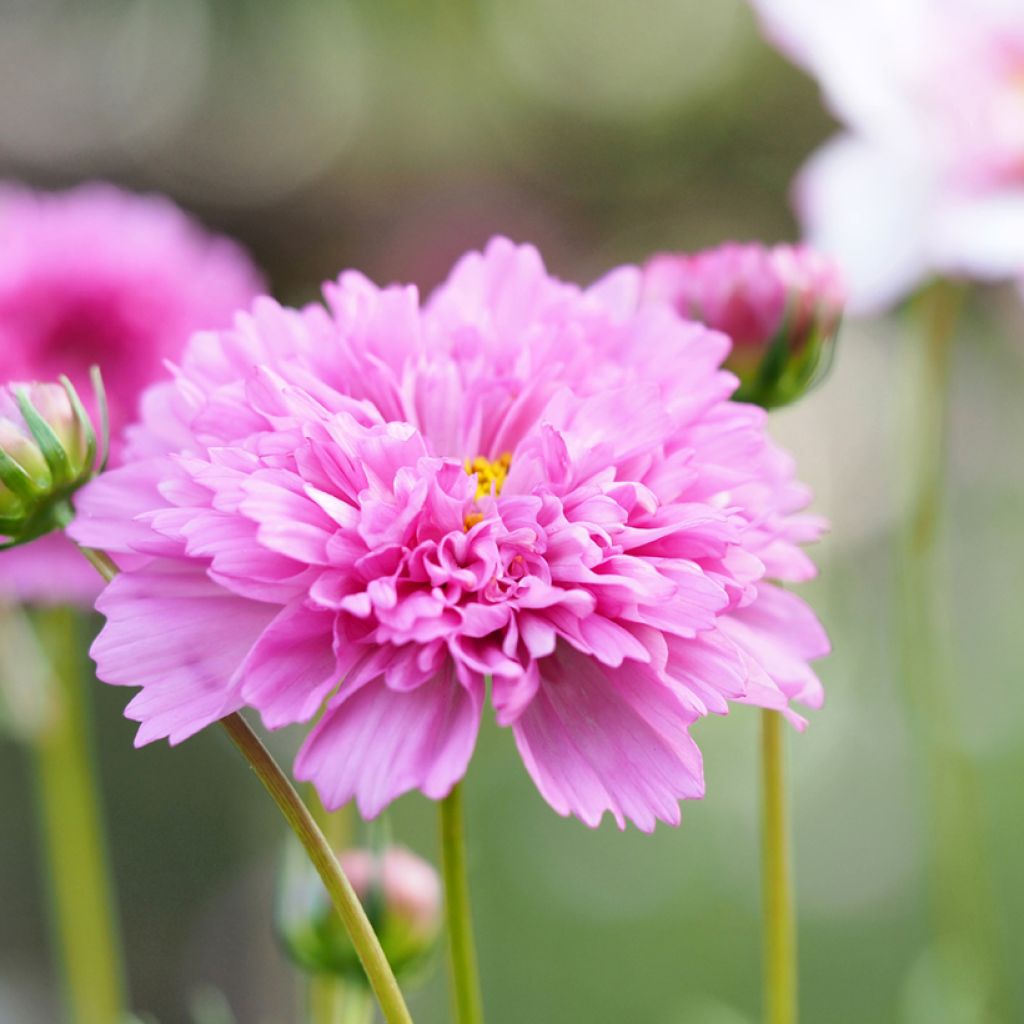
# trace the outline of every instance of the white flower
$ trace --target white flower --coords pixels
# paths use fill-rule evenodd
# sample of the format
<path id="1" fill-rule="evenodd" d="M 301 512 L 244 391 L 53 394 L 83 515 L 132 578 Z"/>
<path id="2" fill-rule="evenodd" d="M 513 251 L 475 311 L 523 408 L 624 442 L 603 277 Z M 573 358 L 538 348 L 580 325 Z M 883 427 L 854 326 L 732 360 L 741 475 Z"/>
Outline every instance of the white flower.
<path id="1" fill-rule="evenodd" d="M 809 242 L 835 258 L 845 273 L 852 311 L 867 312 L 888 307 L 930 276 L 945 274 L 992 280 L 1017 276 L 1024 267 L 1024 2 L 1011 0 L 751 0 L 773 42 L 819 81 L 827 104 L 847 129 L 812 156 L 796 181 L 796 202 Z"/>

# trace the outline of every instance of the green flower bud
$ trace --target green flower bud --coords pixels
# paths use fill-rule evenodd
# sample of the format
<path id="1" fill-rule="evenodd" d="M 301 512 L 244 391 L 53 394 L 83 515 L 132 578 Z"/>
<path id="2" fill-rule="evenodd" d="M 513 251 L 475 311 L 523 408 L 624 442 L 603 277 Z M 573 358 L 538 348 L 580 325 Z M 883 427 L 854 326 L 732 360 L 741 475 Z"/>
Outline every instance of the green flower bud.
<path id="1" fill-rule="evenodd" d="M 433 959 L 442 925 L 442 896 L 439 876 L 432 865 L 403 847 L 390 846 L 379 852 L 358 848 L 341 851 L 340 862 L 364 908 L 396 976 L 406 983 L 422 978 Z M 290 958 L 305 971 L 336 976 L 353 982 L 366 983 L 363 970 L 343 924 L 314 869 L 297 846 L 290 844 L 286 852 L 278 893 L 277 928 L 281 942 Z"/>
<path id="2" fill-rule="evenodd" d="M 71 498 L 75 491 L 94 476 L 101 466 L 97 465 L 99 450 L 97 435 L 74 387 L 65 376 L 57 383 L 10 384 L 0 387 L 0 549 L 22 544 L 67 525 L 73 514 Z M 99 373 L 93 371 L 93 384 L 101 413 L 103 444 L 106 448 L 105 402 Z"/>

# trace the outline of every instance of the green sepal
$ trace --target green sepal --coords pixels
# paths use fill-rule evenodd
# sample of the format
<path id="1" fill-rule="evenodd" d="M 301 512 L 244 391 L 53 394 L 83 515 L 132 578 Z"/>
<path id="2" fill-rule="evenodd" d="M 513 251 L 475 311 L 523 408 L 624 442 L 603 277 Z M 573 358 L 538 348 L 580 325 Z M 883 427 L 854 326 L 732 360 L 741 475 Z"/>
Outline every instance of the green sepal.
<path id="1" fill-rule="evenodd" d="M 97 438 L 88 415 L 80 400 L 77 392 L 67 375 L 62 375 L 58 378 L 67 395 L 85 444 L 81 471 L 88 472 L 95 463 L 97 452 Z"/>
<path id="2" fill-rule="evenodd" d="M 33 406 L 24 390 L 19 388 L 15 396 L 21 413 L 51 472 L 54 484 L 58 487 L 71 483 L 74 477 L 68 453 L 51 427 Z"/>
<path id="3" fill-rule="evenodd" d="M 110 452 L 110 432 L 109 407 L 101 372 L 99 366 L 93 364 L 90 368 L 90 380 L 93 387 L 100 419 L 99 437 L 101 445 L 101 461 L 96 472 L 101 473 L 106 470 Z M 91 461 L 87 467 L 92 468 Z"/>
<path id="4" fill-rule="evenodd" d="M 26 503 L 30 503 L 34 501 L 39 492 L 36 483 L 28 472 L 4 450 L 0 447 L 0 483 L 19 499 Z"/>

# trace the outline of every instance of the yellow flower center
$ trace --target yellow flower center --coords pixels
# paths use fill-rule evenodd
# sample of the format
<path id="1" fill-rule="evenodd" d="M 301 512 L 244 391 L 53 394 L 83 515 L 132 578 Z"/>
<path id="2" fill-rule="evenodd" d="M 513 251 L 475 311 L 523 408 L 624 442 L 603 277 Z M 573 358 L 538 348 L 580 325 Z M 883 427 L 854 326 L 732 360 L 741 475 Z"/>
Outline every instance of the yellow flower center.
<path id="1" fill-rule="evenodd" d="M 511 453 L 505 452 L 497 459 L 492 461 L 483 456 L 478 456 L 472 460 L 468 459 L 464 462 L 465 473 L 477 476 L 476 502 L 487 496 L 496 497 L 500 494 L 511 464 Z M 469 530 L 483 519 L 483 515 L 478 510 L 467 514 L 465 518 L 465 530 Z"/>
<path id="2" fill-rule="evenodd" d="M 511 464 L 511 453 L 506 452 L 497 459 L 493 461 L 481 456 L 465 461 L 465 471 L 470 475 L 476 474 L 478 484 L 475 499 L 479 500 L 490 495 L 496 496 L 500 494 Z"/>

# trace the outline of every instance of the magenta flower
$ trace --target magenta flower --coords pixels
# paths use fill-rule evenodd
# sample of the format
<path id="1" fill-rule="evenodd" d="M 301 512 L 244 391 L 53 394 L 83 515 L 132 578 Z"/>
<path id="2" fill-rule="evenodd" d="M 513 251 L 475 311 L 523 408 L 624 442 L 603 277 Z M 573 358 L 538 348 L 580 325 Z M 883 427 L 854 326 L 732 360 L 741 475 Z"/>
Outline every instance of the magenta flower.
<path id="1" fill-rule="evenodd" d="M 66 373 L 94 415 L 88 384 L 90 365 L 102 368 L 110 407 L 114 461 L 119 457 L 118 432 L 138 414 L 141 392 L 164 372 L 164 360 L 177 358 L 193 330 L 227 326 L 235 309 L 248 306 L 262 290 L 262 280 L 242 250 L 228 239 L 208 235 L 166 198 L 133 196 L 105 184 L 88 184 L 64 193 L 39 193 L 10 184 L 0 186 L 0 380 L 48 380 Z M 49 537 L 0 555 L 4 591 L 26 601 L 92 600 L 98 591 L 94 572 L 62 537 Z"/>
<path id="2" fill-rule="evenodd" d="M 644 266 L 643 300 L 668 302 L 682 315 L 728 335 L 735 343 L 726 365 L 739 375 L 742 385 L 737 397 L 767 406 L 786 404 L 805 391 L 828 360 L 829 349 L 843 311 L 845 290 L 837 268 L 830 260 L 806 246 L 780 244 L 770 248 L 758 243 L 729 243 L 695 253 L 664 253 L 653 256 Z"/>
<path id="3" fill-rule="evenodd" d="M 1014 278 L 1024 261 L 1024 5 L 1006 0 L 851 0 L 752 0 L 771 39 L 820 82 L 826 102 L 848 130 L 815 153 L 797 180 L 797 204 L 809 241 L 838 260 L 850 287 L 851 310 L 872 311 L 893 304 L 931 275 L 962 275 L 983 279 Z"/>
<path id="4" fill-rule="evenodd" d="M 128 463 L 85 488 L 72 534 L 81 542 L 113 552 L 127 567 L 97 603 L 108 620 L 92 651 L 102 680 L 141 688 L 126 714 L 141 723 L 136 743 L 182 740 L 244 704 L 259 710 L 268 729 L 311 720 L 327 704 L 295 762 L 298 778 L 313 781 L 328 808 L 355 798 L 367 817 L 410 789 L 441 799 L 467 771 L 488 687 L 499 724 L 512 729 L 525 766 L 551 807 L 596 826 L 605 811 L 650 831 L 657 820 L 679 822 L 679 800 L 704 794 L 700 753 L 688 732 L 694 719 L 740 701 L 789 711 L 790 701 L 819 706 L 822 688 L 808 663 L 828 650 L 821 626 L 800 599 L 767 580 L 806 580 L 814 567 L 797 545 L 818 536 L 820 521 L 796 514 L 809 501 L 787 458 L 767 441 L 762 410 L 728 401 L 736 379 L 718 368 L 730 341 L 656 303 L 640 309 L 640 271 L 623 267 L 586 291 L 549 277 L 536 250 L 499 239 L 463 260 L 424 306 L 412 287 L 379 288 L 351 271 L 325 289 L 327 305 L 293 311 L 261 298 L 231 331 L 195 336 L 173 381 L 150 390 Z"/>

